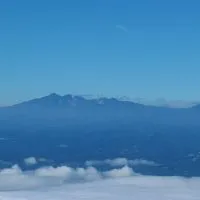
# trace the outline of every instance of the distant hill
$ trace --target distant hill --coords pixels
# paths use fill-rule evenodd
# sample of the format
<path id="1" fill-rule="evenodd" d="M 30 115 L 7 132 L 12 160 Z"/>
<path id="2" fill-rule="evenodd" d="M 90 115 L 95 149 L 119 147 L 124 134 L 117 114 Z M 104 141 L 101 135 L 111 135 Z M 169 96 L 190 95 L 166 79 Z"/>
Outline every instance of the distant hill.
<path id="1" fill-rule="evenodd" d="M 73 126 L 77 126 L 83 124 L 89 124 L 93 126 L 104 125 L 108 126 L 112 124 L 114 126 L 125 125 L 129 126 L 149 124 L 160 125 L 191 125 L 200 126 L 200 105 L 193 106 L 192 108 L 175 108 L 161 107 L 145 105 L 126 100 L 121 100 L 114 98 L 96 98 L 88 99 L 81 96 L 67 95 L 61 96 L 52 92 L 50 95 L 24 102 L 11 106 L 0 108 L 0 125 L 4 127 L 10 125 L 15 126 L 34 125 L 35 127 L 40 126 L 64 126 L 68 127 Z"/>

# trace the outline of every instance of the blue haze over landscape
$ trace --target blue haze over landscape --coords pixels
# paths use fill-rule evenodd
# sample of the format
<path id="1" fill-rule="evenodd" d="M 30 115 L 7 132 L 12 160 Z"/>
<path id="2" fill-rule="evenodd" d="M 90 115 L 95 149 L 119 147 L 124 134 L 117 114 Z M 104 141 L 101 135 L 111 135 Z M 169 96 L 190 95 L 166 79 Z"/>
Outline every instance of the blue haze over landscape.
<path id="1" fill-rule="evenodd" d="M 189 1 L 185 0 L 152 1 L 144 0 L 139 1 L 125 0 L 72 0 L 36 0 L 32 1 L 22 0 L 0 1 L 0 125 L 0 200 L 62 200 L 66 199 L 73 200 L 120 200 L 124 199 L 143 200 L 200 200 L 200 96 L 199 89 L 200 59 L 199 55 L 200 49 L 200 14 L 199 10 L 200 2 L 196 0 Z"/>
<path id="2" fill-rule="evenodd" d="M 43 188 L 49 187 L 49 191 L 53 192 L 54 198 L 63 199 L 71 195 L 80 200 L 80 196 L 91 198 L 91 192 L 97 192 L 96 199 L 107 194 L 111 195 L 103 199 L 114 198 L 122 199 L 130 192 L 127 185 L 132 184 L 136 196 L 146 199 L 150 191 L 154 199 L 163 197 L 166 193 L 159 193 L 160 182 L 167 191 L 175 184 L 180 184 L 177 191 L 171 193 L 172 199 L 180 199 L 178 190 L 184 197 L 191 193 L 196 200 L 199 195 L 195 193 L 199 186 L 200 149 L 199 145 L 200 137 L 199 133 L 200 129 L 199 122 L 200 111 L 198 105 L 188 108 L 174 108 L 149 106 L 128 101 L 124 101 L 113 98 L 86 99 L 81 96 L 66 95 L 62 96 L 53 93 L 43 97 L 0 109 L 0 165 L 1 169 L 0 176 L 0 189 L 2 193 L 2 199 L 30 198 L 28 194 L 32 191 L 33 195 L 31 199 L 49 198 L 48 194 L 44 193 Z M 119 193 L 116 198 L 109 192 L 117 187 L 112 180 L 123 182 L 119 189 Z M 135 184 L 147 190 L 147 194 L 135 188 Z M 100 181 L 104 181 L 110 189 L 102 188 Z M 150 189 L 147 184 L 155 184 L 155 188 Z M 69 191 L 64 195 L 63 190 Z M 75 192 L 81 193 L 76 197 Z M 189 185 L 183 187 L 183 183 Z M 99 186 L 103 191 L 99 190 Z"/>
<path id="3" fill-rule="evenodd" d="M 198 105 L 190 108 L 172 108 L 148 106 L 127 101 L 122 101 L 114 98 L 86 99 L 80 96 L 50 94 L 50 95 L 8 107 L 4 107 L 0 109 L 0 120 L 1 140 L 0 153 L 2 161 L 2 165 L 21 163 L 24 168 L 23 159 L 29 157 L 44 158 L 57 164 L 67 163 L 76 166 L 82 166 L 86 160 L 100 160 L 120 158 L 149 160 L 159 164 L 156 166 L 137 167 L 137 171 L 146 174 L 168 175 L 191 176 L 199 176 L 200 155 L 199 140 L 200 138 L 199 133 L 200 127 L 199 123 L 200 111 Z"/>

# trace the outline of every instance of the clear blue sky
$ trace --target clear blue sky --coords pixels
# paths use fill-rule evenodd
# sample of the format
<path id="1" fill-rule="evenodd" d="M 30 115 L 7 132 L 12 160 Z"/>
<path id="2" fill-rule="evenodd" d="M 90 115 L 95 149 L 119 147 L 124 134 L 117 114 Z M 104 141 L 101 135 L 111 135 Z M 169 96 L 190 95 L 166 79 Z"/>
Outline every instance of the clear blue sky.
<path id="1" fill-rule="evenodd" d="M 150 99 L 162 97 L 169 99 L 200 100 L 200 1 L 195 0 L 98 0 L 8 0 L 0 2 L 0 104 L 8 104 L 56 92 L 62 94 L 70 93 L 75 94 L 88 94 L 123 95 L 133 97 L 142 97 Z"/>

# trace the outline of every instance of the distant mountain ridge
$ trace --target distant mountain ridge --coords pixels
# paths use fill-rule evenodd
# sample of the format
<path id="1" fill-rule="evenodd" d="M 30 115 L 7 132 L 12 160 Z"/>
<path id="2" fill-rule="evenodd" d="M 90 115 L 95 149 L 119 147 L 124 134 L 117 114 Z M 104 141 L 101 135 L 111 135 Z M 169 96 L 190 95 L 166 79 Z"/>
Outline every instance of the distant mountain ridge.
<path id="1" fill-rule="evenodd" d="M 84 104 L 84 103 L 88 105 L 89 103 L 95 105 L 93 104 L 99 105 L 108 104 L 124 104 L 126 101 L 126 103 L 134 105 L 134 104 L 139 105 L 140 105 L 139 103 L 135 103 L 131 101 L 125 100 L 120 100 L 116 98 L 108 98 L 104 97 L 94 98 L 85 98 L 84 96 L 67 94 L 62 96 L 55 93 L 51 93 L 50 95 L 39 98 L 34 99 L 20 103 L 16 104 L 12 106 L 7 106 L 10 107 L 18 107 L 30 105 L 31 106 L 35 105 L 46 106 L 75 106 L 79 105 Z"/>
<path id="2" fill-rule="evenodd" d="M 55 93 L 50 94 L 50 95 L 24 102 L 11 106 L 0 108 L 0 125 L 5 126 L 5 124 L 14 124 L 15 126 L 27 124 L 37 126 L 49 125 L 56 126 L 77 126 L 81 124 L 89 124 L 93 126 L 99 126 L 98 124 L 110 126 L 111 124 L 114 126 L 122 124 L 128 126 L 151 124 L 158 125 L 162 124 L 175 125 L 191 125 L 200 126 L 200 105 L 193 106 L 192 108 L 174 108 L 151 106 L 133 102 L 124 99 L 122 100 L 114 98 L 106 98 L 104 97 L 87 99 L 82 96 L 70 95 L 70 94 L 61 96 Z"/>
<path id="3" fill-rule="evenodd" d="M 192 107 L 200 104 L 200 102 L 196 101 L 192 101 L 174 100 L 168 101 L 163 98 L 159 98 L 154 100 L 150 100 L 143 98 L 132 98 L 125 96 L 121 96 L 107 97 L 103 95 L 92 95 L 88 94 L 76 95 L 69 94 L 65 95 L 61 95 L 54 93 L 52 93 L 46 96 L 30 100 L 19 103 L 17 103 L 17 105 L 20 104 L 34 101 L 46 98 L 54 98 L 61 101 L 66 98 L 77 99 L 79 98 L 87 100 L 93 100 L 100 101 L 103 99 L 115 99 L 119 101 L 123 101 L 135 103 L 144 105 L 149 106 L 163 107 L 174 108 L 190 108 Z M 0 106 L 1 107 L 7 107 L 9 106 L 5 106 Z"/>
<path id="4" fill-rule="evenodd" d="M 129 101 L 135 103 L 139 103 L 139 104 L 155 106 L 160 107 L 178 108 L 187 108 L 192 107 L 196 105 L 200 104 L 200 101 L 193 101 L 175 100 L 167 100 L 163 98 L 159 98 L 150 100 L 149 99 L 141 98 L 136 98 L 125 96 L 114 96 L 113 98 L 114 98 L 121 101 Z M 81 95 L 77 95 L 77 96 L 81 96 L 88 100 L 95 99 L 107 98 L 111 98 L 112 97 L 106 97 L 103 95 L 98 95 L 85 94 Z"/>

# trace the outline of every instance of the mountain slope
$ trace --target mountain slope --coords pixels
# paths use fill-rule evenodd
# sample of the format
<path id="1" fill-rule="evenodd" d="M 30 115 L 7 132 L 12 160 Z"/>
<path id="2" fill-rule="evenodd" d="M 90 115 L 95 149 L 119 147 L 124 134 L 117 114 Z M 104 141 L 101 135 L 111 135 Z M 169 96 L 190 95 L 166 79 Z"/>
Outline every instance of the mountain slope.
<path id="1" fill-rule="evenodd" d="M 35 99 L 8 107 L 0 108 L 0 124 L 7 124 L 11 123 L 16 125 L 21 124 L 31 124 L 36 126 L 39 125 L 41 126 L 45 124 L 58 126 L 62 125 L 69 126 L 77 124 L 92 124 L 94 125 L 98 123 L 105 124 L 124 124 L 128 125 L 141 124 L 145 124 L 149 123 L 153 124 L 180 125 L 200 125 L 200 116 L 199 105 L 192 108 L 179 109 L 163 107 L 149 106 L 131 102 L 129 101 L 123 101 L 113 98 L 86 99 L 81 96 L 65 95 L 61 96 L 54 93 L 41 98 Z"/>

